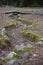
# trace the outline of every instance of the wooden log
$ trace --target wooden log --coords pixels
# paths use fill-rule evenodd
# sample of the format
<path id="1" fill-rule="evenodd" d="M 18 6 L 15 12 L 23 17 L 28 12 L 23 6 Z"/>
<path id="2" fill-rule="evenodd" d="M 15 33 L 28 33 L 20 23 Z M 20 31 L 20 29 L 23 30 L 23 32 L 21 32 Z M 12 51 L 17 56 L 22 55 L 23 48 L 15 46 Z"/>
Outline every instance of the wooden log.
<path id="1" fill-rule="evenodd" d="M 27 14 L 38 15 L 43 15 L 43 11 L 38 12 L 30 11 L 32 12 L 28 11 L 30 12 L 24 12 L 16 11 L 12 10 L 14 11 L 8 11 L 0 12 L 1 15 L 1 13 L 4 14 L 11 14 L 9 13 L 18 14 Z"/>

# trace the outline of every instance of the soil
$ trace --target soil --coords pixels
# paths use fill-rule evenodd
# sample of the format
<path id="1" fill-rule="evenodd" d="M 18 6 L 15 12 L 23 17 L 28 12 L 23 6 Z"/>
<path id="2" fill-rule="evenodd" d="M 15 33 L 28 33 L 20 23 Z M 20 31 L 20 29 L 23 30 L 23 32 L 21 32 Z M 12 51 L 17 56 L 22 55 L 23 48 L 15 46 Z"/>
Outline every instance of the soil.
<path id="1" fill-rule="evenodd" d="M 30 41 L 22 37 L 22 35 L 20 33 L 22 29 L 25 25 L 23 24 L 24 25 L 20 25 L 23 23 L 18 23 L 20 24 L 15 27 L 6 29 L 7 32 L 10 39 L 11 44 L 9 48 L 5 47 L 7 48 L 1 49 L 0 50 L 0 57 L 6 57 L 6 56 L 15 46 L 16 45 L 25 44 L 25 45 L 29 43 L 29 44 L 33 45 L 33 42 Z M 43 65 L 43 47 L 35 46 L 35 49 L 34 54 L 35 54 L 39 55 L 36 57 L 32 57 L 32 60 L 30 62 L 29 59 L 25 59 L 21 61 L 23 61 L 23 65 L 37 65 L 35 64 L 39 65 Z M 29 21 L 32 21 L 36 23 L 37 25 L 36 30 L 39 35 L 43 36 L 43 15 L 21 15 L 21 17 Z M 9 25 L 12 17 L 8 17 L 10 16 L 7 14 L 0 14 L 0 28 L 2 28 L 6 25 Z M 17 20 L 17 19 L 15 16 L 14 14 L 13 19 Z M 17 21 L 17 22 L 18 22 L 19 21 Z"/>

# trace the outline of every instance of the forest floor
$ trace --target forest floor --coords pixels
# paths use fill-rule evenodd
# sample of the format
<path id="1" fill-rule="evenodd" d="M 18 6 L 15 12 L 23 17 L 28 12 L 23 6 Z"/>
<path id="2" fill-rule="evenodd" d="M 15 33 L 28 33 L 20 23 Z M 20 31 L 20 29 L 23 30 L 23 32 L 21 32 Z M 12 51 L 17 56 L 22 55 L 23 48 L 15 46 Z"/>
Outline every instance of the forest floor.
<path id="1" fill-rule="evenodd" d="M 23 37 L 20 32 L 21 32 L 23 28 L 27 27 L 27 24 L 24 24 L 20 21 L 18 21 L 17 16 L 18 15 L 14 15 L 10 16 L 12 14 L 0 14 L 0 29 L 8 25 L 10 25 L 12 20 L 17 21 L 13 23 L 17 23 L 15 28 L 15 26 L 14 26 L 10 28 L 7 28 L 6 30 L 8 34 L 10 41 L 11 45 L 10 43 L 10 47 L 6 47 L 5 45 L 5 48 L 1 49 L 0 50 L 0 57 L 4 57 L 3 58 L 7 56 L 9 52 L 13 50 L 14 49 L 16 45 L 21 45 L 22 44 L 27 45 L 28 44 L 35 45 L 35 43 L 28 40 Z M 28 58 L 22 59 L 17 59 L 22 62 L 22 65 L 37 65 L 35 64 L 39 65 L 43 65 L 43 46 L 35 46 L 34 45 L 35 49 L 32 53 L 32 54 L 36 54 L 36 56 L 32 56 L 30 60 Z M 25 14 L 21 15 L 23 14 L 19 15 L 21 16 L 21 18 L 26 20 L 27 21 L 33 21 L 31 22 L 36 23 L 37 26 L 33 29 L 31 28 L 28 30 L 33 32 L 36 31 L 34 32 L 41 36 L 43 37 L 43 15 L 32 15 L 28 14 L 24 15 Z M 29 8 L 31 9 L 26 8 L 28 9 L 24 8 L 26 9 L 22 8 L 24 9 L 20 8 L 22 9 L 18 8 L 19 9 L 15 8 L 14 7 L 15 10 L 22 11 L 40 11 L 38 10 L 43 11 L 43 9 L 34 9 L 32 8 L 33 9 Z M 6 10 L 7 12 L 7 10 L 11 10 L 14 8 L 8 8 L 10 9 L 6 8 L 7 9 L 3 8 L 0 8 L 0 12 L 2 12 Z M 4 43 L 3 40 L 2 43 Z"/>

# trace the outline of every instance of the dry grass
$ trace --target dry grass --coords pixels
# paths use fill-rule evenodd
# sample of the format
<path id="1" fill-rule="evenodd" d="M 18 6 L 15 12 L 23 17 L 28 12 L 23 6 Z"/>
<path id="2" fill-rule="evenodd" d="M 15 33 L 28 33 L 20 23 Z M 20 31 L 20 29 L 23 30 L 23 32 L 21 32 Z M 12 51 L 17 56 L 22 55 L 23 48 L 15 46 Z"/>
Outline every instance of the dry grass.
<path id="1" fill-rule="evenodd" d="M 0 7 L 0 12 L 12 10 L 17 11 L 43 11 L 43 8 L 31 8 L 27 7 L 23 8 L 18 7 L 20 8 L 17 7 L 7 6 L 3 7 Z"/>

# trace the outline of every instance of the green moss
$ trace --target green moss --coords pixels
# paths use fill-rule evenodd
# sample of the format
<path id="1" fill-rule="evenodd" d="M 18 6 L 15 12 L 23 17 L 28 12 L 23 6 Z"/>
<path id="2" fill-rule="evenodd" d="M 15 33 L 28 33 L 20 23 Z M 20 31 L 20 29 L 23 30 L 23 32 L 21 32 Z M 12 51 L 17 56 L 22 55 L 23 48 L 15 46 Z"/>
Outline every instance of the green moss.
<path id="1" fill-rule="evenodd" d="M 9 25 L 4 26 L 4 28 L 9 28 L 16 27 L 16 21 L 12 19 L 13 20 L 11 20 Z"/>
<path id="2" fill-rule="evenodd" d="M 14 58 L 3 58 L 2 62 L 9 61 L 13 59 Z"/>
<path id="3" fill-rule="evenodd" d="M 22 21 L 20 16 L 19 18 L 18 16 L 18 20 L 21 21 Z"/>
<path id="4" fill-rule="evenodd" d="M 33 22 L 26 21 L 25 19 L 20 20 L 23 22 L 21 23 L 32 25 Z"/>
<path id="5" fill-rule="evenodd" d="M 16 50 L 18 49 L 13 49 L 12 51 L 16 53 L 13 57 L 13 58 L 17 58 L 19 54 L 20 53 Z"/>
<path id="6" fill-rule="evenodd" d="M 17 53 L 15 54 L 14 54 L 13 58 L 16 58 L 20 55 Z"/>
<path id="7" fill-rule="evenodd" d="M 30 50 L 31 49 L 27 47 L 22 50 L 25 52 L 26 52 Z"/>
<path id="8" fill-rule="evenodd" d="M 21 34 L 24 36 L 26 34 L 26 30 L 24 29 L 22 29 Z"/>
<path id="9" fill-rule="evenodd" d="M 22 27 L 22 32 L 28 30 L 28 26 L 23 28 Z"/>
<path id="10" fill-rule="evenodd" d="M 5 28 L 9 28 L 16 27 L 16 25 L 15 24 L 11 24 L 3 27 Z"/>
<path id="11" fill-rule="evenodd" d="M 36 34 L 33 32 L 27 32 L 26 30 L 22 30 L 21 33 L 22 35 L 31 41 L 34 42 L 40 41 L 40 36 Z"/>
<path id="12" fill-rule="evenodd" d="M 13 18 L 10 22 L 11 24 L 15 24 L 16 22 Z"/>
<path id="13" fill-rule="evenodd" d="M 3 47 L 2 43 L 1 45 L 0 43 L 0 49 L 4 48 Z"/>
<path id="14" fill-rule="evenodd" d="M 31 26 L 36 27 L 36 24 L 34 23 L 31 24 L 33 25 Z"/>
<path id="15" fill-rule="evenodd" d="M 34 50 L 34 48 L 32 47 L 28 48 L 29 47 L 24 48 L 23 52 L 24 51 L 25 52 L 31 51 L 29 50 Z"/>
<path id="16" fill-rule="evenodd" d="M 19 52 L 15 49 L 11 50 L 16 53 L 17 53 Z"/>

